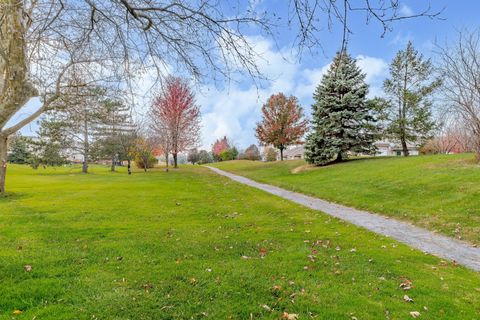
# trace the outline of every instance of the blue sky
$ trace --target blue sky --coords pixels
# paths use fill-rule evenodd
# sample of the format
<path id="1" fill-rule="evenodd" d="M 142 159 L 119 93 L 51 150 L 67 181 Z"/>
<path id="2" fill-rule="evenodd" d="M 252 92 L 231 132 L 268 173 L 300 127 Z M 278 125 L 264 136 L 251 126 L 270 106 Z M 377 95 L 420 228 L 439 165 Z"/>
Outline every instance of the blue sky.
<path id="1" fill-rule="evenodd" d="M 202 147 L 209 149 L 214 140 L 225 135 L 242 149 L 253 143 L 258 143 L 254 136 L 255 125 L 261 118 L 260 110 L 263 103 L 270 95 L 281 91 L 298 97 L 306 115 L 310 117 L 310 109 L 313 91 L 334 55 L 341 45 L 342 32 L 338 26 L 329 31 L 325 30 L 319 36 L 323 47 L 311 52 L 305 51 L 299 61 L 296 49 L 293 45 L 293 33 L 285 28 L 280 30 L 275 43 L 259 33 L 252 32 L 249 37 L 250 42 L 262 56 L 258 63 L 262 71 L 272 80 L 257 87 L 249 77 L 238 79 L 239 83 L 232 82 L 223 88 L 207 83 L 198 88 L 197 99 L 202 111 Z M 348 49 L 351 55 L 357 58 L 358 63 L 367 75 L 366 79 L 370 86 L 370 96 L 381 94 L 381 85 L 388 71 L 388 65 L 398 50 L 403 48 L 410 39 L 416 48 L 426 56 L 434 59 L 435 44 L 455 39 L 457 31 L 465 28 L 474 29 L 479 27 L 480 1 L 472 0 L 459 1 L 449 0 L 436 0 L 431 2 L 432 11 L 438 11 L 443 9 L 442 20 L 423 18 L 402 21 L 392 24 L 393 29 L 382 38 L 382 26 L 375 22 L 366 25 L 364 13 L 350 14 L 349 20 L 353 33 L 349 37 Z M 286 5 L 287 0 L 249 0 L 255 4 L 257 10 L 271 11 Z M 428 1 L 402 0 L 403 5 L 401 9 L 405 13 L 417 13 L 428 7 Z M 25 134 L 32 134 L 36 129 L 36 125 L 32 124 L 21 131 Z M 29 108 L 21 111 L 23 115 L 29 113 L 35 103 L 31 103 Z"/>

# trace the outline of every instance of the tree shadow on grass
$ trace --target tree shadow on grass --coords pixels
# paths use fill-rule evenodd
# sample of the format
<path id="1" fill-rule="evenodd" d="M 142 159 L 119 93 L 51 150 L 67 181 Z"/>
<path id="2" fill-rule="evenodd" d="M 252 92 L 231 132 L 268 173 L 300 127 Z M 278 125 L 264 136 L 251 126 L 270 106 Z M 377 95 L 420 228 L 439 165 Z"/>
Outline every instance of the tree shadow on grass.
<path id="1" fill-rule="evenodd" d="M 7 192 L 4 194 L 0 194 L 0 203 L 8 202 L 16 200 L 26 199 L 26 198 L 30 197 L 30 194 L 25 192 Z"/>

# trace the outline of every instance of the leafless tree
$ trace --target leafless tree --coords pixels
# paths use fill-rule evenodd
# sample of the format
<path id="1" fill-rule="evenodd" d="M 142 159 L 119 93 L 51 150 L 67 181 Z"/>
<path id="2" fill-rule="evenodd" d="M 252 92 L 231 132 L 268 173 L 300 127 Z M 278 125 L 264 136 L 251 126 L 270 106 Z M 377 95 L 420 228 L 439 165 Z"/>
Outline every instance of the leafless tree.
<path id="1" fill-rule="evenodd" d="M 467 125 L 473 137 L 473 149 L 476 155 L 476 160 L 480 162 L 480 33 L 478 29 L 472 32 L 468 31 L 460 32 L 454 45 L 442 47 L 439 53 L 441 62 L 439 69 L 444 80 L 443 92 L 447 101 L 450 112 L 457 116 L 458 121 Z"/>

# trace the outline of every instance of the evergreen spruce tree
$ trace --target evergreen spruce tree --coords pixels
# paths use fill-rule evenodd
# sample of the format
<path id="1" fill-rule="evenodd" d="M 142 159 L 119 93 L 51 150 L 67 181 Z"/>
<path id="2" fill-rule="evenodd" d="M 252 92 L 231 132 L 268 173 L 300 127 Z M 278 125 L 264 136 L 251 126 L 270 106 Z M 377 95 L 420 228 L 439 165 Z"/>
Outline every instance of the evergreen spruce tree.
<path id="1" fill-rule="evenodd" d="M 335 57 L 329 69 L 322 79 L 314 94 L 314 103 L 312 107 L 312 132 L 308 135 L 305 147 L 305 157 L 307 162 L 317 165 L 324 165 L 334 161 L 346 160 L 348 152 L 368 154 L 376 151 L 373 143 L 376 137 L 376 120 L 367 101 L 368 86 L 365 82 L 365 76 L 350 55 L 345 52 L 339 52 Z"/>

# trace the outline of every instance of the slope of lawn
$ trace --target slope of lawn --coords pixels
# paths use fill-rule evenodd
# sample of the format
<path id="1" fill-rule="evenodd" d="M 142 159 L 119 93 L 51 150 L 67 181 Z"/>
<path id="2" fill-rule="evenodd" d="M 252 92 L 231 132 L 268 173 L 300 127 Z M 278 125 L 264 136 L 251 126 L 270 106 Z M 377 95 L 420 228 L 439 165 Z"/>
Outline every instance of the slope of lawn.
<path id="1" fill-rule="evenodd" d="M 323 167 L 306 167 L 304 160 L 287 161 L 270 163 L 246 161 L 237 161 L 217 163 L 216 167 L 242 175 L 261 182 L 272 184 L 291 190 L 315 196 L 327 200 L 409 221 L 419 226 L 480 245 L 480 166 L 473 163 L 473 155 L 469 154 L 460 155 L 444 155 L 409 157 L 377 158 L 358 159 Z"/>
<path id="2" fill-rule="evenodd" d="M 124 173 L 109 173 L 107 168 L 96 167 L 93 174 L 83 175 L 75 168 L 36 170 L 19 166 L 10 166 L 8 180 L 9 195 L 0 199 L 0 319 L 280 319 L 285 311 L 293 320 L 296 313 L 300 319 L 412 319 L 410 312 L 419 311 L 422 319 L 480 319 L 480 274 L 409 248 L 396 242 L 221 177 L 202 167 L 185 167 L 167 172 L 159 170 L 146 173 L 136 172 L 130 177 Z M 415 301 L 404 302 L 404 294 Z M 400 287 L 401 283 L 411 289 L 405 291 Z"/>

